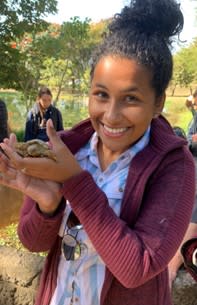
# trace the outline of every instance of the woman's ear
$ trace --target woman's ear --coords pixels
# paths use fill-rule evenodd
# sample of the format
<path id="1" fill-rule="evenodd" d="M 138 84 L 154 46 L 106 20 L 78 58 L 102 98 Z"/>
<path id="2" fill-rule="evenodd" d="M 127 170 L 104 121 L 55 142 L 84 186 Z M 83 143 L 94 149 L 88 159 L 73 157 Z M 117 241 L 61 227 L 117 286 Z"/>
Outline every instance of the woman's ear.
<path id="1" fill-rule="evenodd" d="M 156 98 L 155 107 L 155 109 L 154 118 L 158 117 L 162 112 L 163 110 L 166 98 L 166 94 L 164 92 L 164 94 Z"/>

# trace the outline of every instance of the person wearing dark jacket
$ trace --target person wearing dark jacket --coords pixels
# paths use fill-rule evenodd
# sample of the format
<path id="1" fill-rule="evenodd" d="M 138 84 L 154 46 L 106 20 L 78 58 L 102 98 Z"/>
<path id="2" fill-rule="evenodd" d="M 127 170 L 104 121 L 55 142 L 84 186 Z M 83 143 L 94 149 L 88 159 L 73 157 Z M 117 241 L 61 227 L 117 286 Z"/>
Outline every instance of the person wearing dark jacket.
<path id="1" fill-rule="evenodd" d="M 197 156 L 197 89 L 196 89 L 193 94 L 192 96 L 188 97 L 188 99 L 186 101 L 186 105 L 191 112 L 192 114 L 192 119 L 188 127 L 187 136 L 187 137 L 189 148 L 192 153 L 196 158 Z"/>
<path id="2" fill-rule="evenodd" d="M 38 94 L 37 101 L 33 107 L 28 113 L 26 122 L 25 131 L 24 141 L 26 141 L 34 139 L 39 139 L 44 141 L 48 141 L 48 137 L 46 133 L 46 123 L 48 119 L 52 119 L 54 126 L 55 130 L 58 131 L 63 130 L 63 122 L 61 112 L 57 108 L 52 105 L 52 95 L 51 91 L 47 88 L 43 87 L 39 90 Z"/>
<path id="3" fill-rule="evenodd" d="M 2 142 L 4 138 L 7 138 L 9 134 L 8 119 L 8 113 L 6 105 L 4 101 L 2 100 L 0 100 L 0 142 Z"/>

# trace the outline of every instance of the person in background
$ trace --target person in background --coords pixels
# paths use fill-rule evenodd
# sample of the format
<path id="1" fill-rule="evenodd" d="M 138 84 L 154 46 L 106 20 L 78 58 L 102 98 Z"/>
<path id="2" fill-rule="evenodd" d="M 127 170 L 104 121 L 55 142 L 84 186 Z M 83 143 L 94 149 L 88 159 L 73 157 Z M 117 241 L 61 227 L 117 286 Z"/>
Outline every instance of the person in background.
<path id="1" fill-rule="evenodd" d="M 57 108 L 52 105 L 52 94 L 49 88 L 45 87 L 42 87 L 39 91 L 38 93 L 37 100 L 35 104 L 32 109 L 28 112 L 25 128 L 25 132 L 24 141 L 26 141 L 34 139 L 39 139 L 44 141 L 48 141 L 48 137 L 46 133 L 46 123 L 49 118 L 52 119 L 54 125 L 55 131 L 59 131 L 63 130 L 63 122 L 61 112 Z"/>
<path id="2" fill-rule="evenodd" d="M 193 117 L 194 117 L 196 113 L 197 101 L 197 89 L 196 89 L 193 94 L 187 97 L 185 104 L 188 109 L 192 112 Z"/>
<path id="3" fill-rule="evenodd" d="M 168 264 L 180 245 L 191 217 L 195 191 L 195 172 L 193 159 L 185 140 L 175 135 L 169 123 L 161 114 L 165 101 L 165 92 L 172 75 L 172 65 L 171 43 L 175 34 L 179 34 L 183 27 L 183 16 L 178 3 L 174 0 L 135 0 L 126 6 L 111 20 L 107 33 L 91 58 L 91 67 L 89 99 L 89 118 L 79 123 L 70 130 L 56 133 L 51 120 L 47 120 L 47 131 L 51 148 L 56 155 L 56 161 L 45 158 L 22 158 L 14 150 L 15 138 L 13 134 L 1 144 L 9 158 L 2 154 L 0 158 L 1 183 L 17 189 L 26 194 L 20 216 L 18 231 L 21 242 L 31 251 L 48 251 L 35 303 L 37 305 L 123 305 L 168 305 L 172 304 L 168 273 Z"/>
<path id="4" fill-rule="evenodd" d="M 183 245 L 189 240 L 196 236 L 197 236 L 197 159 L 195 155 L 194 156 L 195 165 L 196 173 L 195 172 L 196 180 L 196 192 L 194 205 L 192 213 L 192 216 L 186 232 L 184 237 L 181 243 L 179 248 L 174 256 L 170 262 L 168 266 L 169 270 L 169 284 L 171 288 L 173 286 L 172 285 L 177 276 L 178 270 L 183 266 L 184 262 L 184 258 L 181 252 Z M 176 125 L 173 129 L 176 135 L 183 138 L 187 139 L 185 133 L 183 129 L 177 126 Z"/>
<path id="5" fill-rule="evenodd" d="M 186 140 L 186 134 L 183 128 L 182 128 L 178 126 L 174 126 L 173 129 L 174 133 L 178 136 Z"/>
<path id="6" fill-rule="evenodd" d="M 196 89 L 193 94 L 193 95 L 188 97 L 186 101 L 186 105 L 191 112 L 193 117 L 191 122 L 190 123 L 188 128 L 187 137 L 189 148 L 193 155 L 197 157 L 197 89 Z"/>
<path id="7" fill-rule="evenodd" d="M 4 101 L 2 100 L 0 100 L 0 142 L 2 142 L 4 138 L 8 137 L 9 136 L 9 132 L 8 117 L 8 113 L 6 105 Z"/>
<path id="8" fill-rule="evenodd" d="M 192 215 L 192 219 L 180 248 L 180 251 L 176 262 L 183 262 L 186 269 L 197 282 L 197 193 L 194 207 Z M 189 144 L 190 151 L 191 151 L 194 157 L 196 168 L 196 180 L 197 178 L 197 111 L 197 88 L 192 95 L 188 97 L 186 101 L 186 105 L 192 113 L 193 117 L 191 124 L 189 126 L 188 134 L 187 136 Z M 196 194 L 197 192 L 197 181 L 196 183 Z"/>

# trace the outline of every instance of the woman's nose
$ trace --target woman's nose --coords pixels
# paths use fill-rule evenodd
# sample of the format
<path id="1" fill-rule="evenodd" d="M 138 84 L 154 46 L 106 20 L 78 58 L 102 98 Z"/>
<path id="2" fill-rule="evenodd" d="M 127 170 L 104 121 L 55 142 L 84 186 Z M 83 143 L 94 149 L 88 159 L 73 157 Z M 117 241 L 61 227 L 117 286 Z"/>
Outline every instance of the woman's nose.
<path id="1" fill-rule="evenodd" d="M 109 122 L 113 123 L 121 120 L 122 115 L 121 112 L 121 108 L 118 102 L 119 101 L 112 100 L 108 103 L 105 113 L 105 117 L 108 121 Z"/>

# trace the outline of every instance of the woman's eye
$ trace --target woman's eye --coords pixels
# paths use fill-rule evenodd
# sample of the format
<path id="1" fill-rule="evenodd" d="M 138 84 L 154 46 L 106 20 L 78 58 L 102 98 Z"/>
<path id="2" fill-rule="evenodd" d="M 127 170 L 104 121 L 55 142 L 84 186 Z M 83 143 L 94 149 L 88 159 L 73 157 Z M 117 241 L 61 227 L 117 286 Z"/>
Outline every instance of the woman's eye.
<path id="1" fill-rule="evenodd" d="M 108 97 L 108 94 L 106 92 L 98 91 L 100 92 L 95 92 L 94 95 L 99 98 L 102 99 L 104 99 Z"/>
<path id="2" fill-rule="evenodd" d="M 125 99 L 126 102 L 131 103 L 138 103 L 139 102 L 139 98 L 138 98 L 135 96 L 126 96 Z"/>

